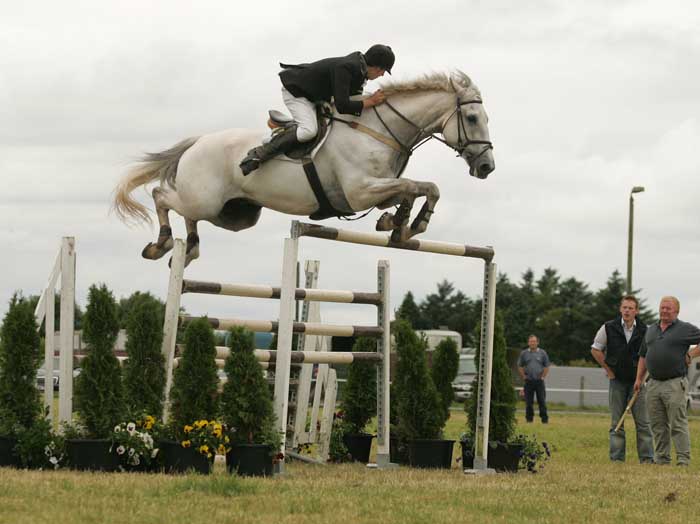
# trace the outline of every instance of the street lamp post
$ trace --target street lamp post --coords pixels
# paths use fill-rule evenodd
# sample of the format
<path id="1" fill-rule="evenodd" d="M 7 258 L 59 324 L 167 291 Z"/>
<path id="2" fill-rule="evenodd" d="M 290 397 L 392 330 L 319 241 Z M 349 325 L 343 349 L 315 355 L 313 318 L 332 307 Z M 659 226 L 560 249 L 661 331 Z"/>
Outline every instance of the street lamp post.
<path id="1" fill-rule="evenodd" d="M 633 195 L 636 193 L 644 192 L 645 188 L 641 186 L 634 186 L 631 190 L 629 200 L 629 210 L 628 233 L 628 246 L 627 269 L 626 290 L 627 294 L 631 294 L 633 292 L 632 283 L 632 269 L 633 247 L 633 234 L 634 212 L 634 199 Z"/>

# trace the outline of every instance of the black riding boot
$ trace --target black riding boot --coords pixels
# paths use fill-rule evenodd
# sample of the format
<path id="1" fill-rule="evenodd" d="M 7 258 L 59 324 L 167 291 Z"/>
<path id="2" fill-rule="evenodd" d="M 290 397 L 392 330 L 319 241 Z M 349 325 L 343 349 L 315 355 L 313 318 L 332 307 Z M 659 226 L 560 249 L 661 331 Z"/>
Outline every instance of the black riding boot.
<path id="1" fill-rule="evenodd" d="M 279 154 L 284 153 L 290 150 L 299 143 L 296 135 L 297 125 L 292 125 L 276 133 L 269 142 L 250 150 L 240 164 L 244 177 L 258 168 L 262 163 Z"/>

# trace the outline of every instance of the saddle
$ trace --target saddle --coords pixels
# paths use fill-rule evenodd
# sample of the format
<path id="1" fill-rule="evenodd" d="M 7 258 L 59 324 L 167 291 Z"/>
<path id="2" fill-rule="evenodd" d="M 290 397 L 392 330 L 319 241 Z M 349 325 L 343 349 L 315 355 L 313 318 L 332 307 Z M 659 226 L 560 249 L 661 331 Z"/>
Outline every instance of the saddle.
<path id="1" fill-rule="evenodd" d="M 286 155 L 289 159 L 296 160 L 301 160 L 309 156 L 314 156 L 316 148 L 324 141 L 330 126 L 330 120 L 328 117 L 331 113 L 330 107 L 323 103 L 318 103 L 316 106 L 316 115 L 318 130 L 316 137 L 312 141 L 305 142 L 287 152 Z M 296 123 L 290 116 L 280 111 L 272 109 L 268 111 L 269 118 L 266 125 L 272 130 L 273 135 L 278 132 Z"/>
<path id="2" fill-rule="evenodd" d="M 286 152 L 281 159 L 301 163 L 308 182 L 316 198 L 319 205 L 318 209 L 309 216 L 313 220 L 320 220 L 332 217 L 341 217 L 354 215 L 354 213 L 343 212 L 336 209 L 329 200 L 322 185 L 313 161 L 314 156 L 324 143 L 331 125 L 332 108 L 327 103 L 316 103 L 316 114 L 318 130 L 315 139 L 301 144 Z M 272 131 L 273 135 L 295 124 L 294 120 L 289 116 L 277 110 L 268 110 L 269 118 L 267 124 Z"/>

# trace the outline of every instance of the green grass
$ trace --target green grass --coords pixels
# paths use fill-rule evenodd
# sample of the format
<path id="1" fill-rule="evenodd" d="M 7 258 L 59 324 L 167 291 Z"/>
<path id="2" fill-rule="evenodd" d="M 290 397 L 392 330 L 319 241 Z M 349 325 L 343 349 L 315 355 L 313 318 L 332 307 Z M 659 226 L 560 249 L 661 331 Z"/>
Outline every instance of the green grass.
<path id="1" fill-rule="evenodd" d="M 284 476 L 272 479 L 244 479 L 228 476 L 220 464 L 212 476 L 174 476 L 135 474 L 94 474 L 65 471 L 35 472 L 0 469 L 0 522 L 11 524 L 38 523 L 165 523 L 169 524 L 256 523 L 359 523 L 380 522 L 384 524 L 474 522 L 547 522 L 584 523 L 643 522 L 686 523 L 696 521 L 700 506 L 697 488 L 700 477 L 700 420 L 691 420 L 693 462 L 689 469 L 637 465 L 633 428 L 628 433 L 628 463 L 611 465 L 607 456 L 609 417 L 604 414 L 553 414 L 549 425 L 519 423 L 519 429 L 551 443 L 556 452 L 543 471 L 534 475 L 525 472 L 478 477 L 465 476 L 458 467 L 448 471 L 425 471 L 406 468 L 390 471 L 370 470 L 361 465 L 317 466 L 290 463 Z M 461 412 L 454 412 L 446 433 L 454 439 L 462 432 L 466 420 Z"/>

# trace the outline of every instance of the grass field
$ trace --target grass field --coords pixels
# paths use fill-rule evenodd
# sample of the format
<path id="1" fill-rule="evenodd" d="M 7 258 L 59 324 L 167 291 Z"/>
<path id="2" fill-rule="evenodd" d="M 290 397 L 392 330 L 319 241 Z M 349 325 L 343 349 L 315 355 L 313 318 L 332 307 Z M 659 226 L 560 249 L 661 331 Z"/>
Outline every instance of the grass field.
<path id="1" fill-rule="evenodd" d="M 637 464 L 633 430 L 628 433 L 628 463 L 611 465 L 607 458 L 607 415 L 594 413 L 553 414 L 549 425 L 519 423 L 520 429 L 552 444 L 554 456 L 541 473 L 502 474 L 480 477 L 465 476 L 457 466 L 450 471 L 426 471 L 407 468 L 391 471 L 370 470 L 361 465 L 321 466 L 289 464 L 285 476 L 272 479 L 241 479 L 227 475 L 220 466 L 211 477 L 132 474 L 95 474 L 66 472 L 34 472 L 0 469 L 0 520 L 3 524 L 40 523 L 166 523 L 170 524 L 267 523 L 336 523 L 379 522 L 383 524 L 470 522 L 642 522 L 685 523 L 697 521 L 700 510 L 700 420 L 691 420 L 693 458 L 690 468 L 643 466 Z M 449 437 L 456 438 L 464 427 L 464 414 L 454 411 L 448 429 Z"/>

